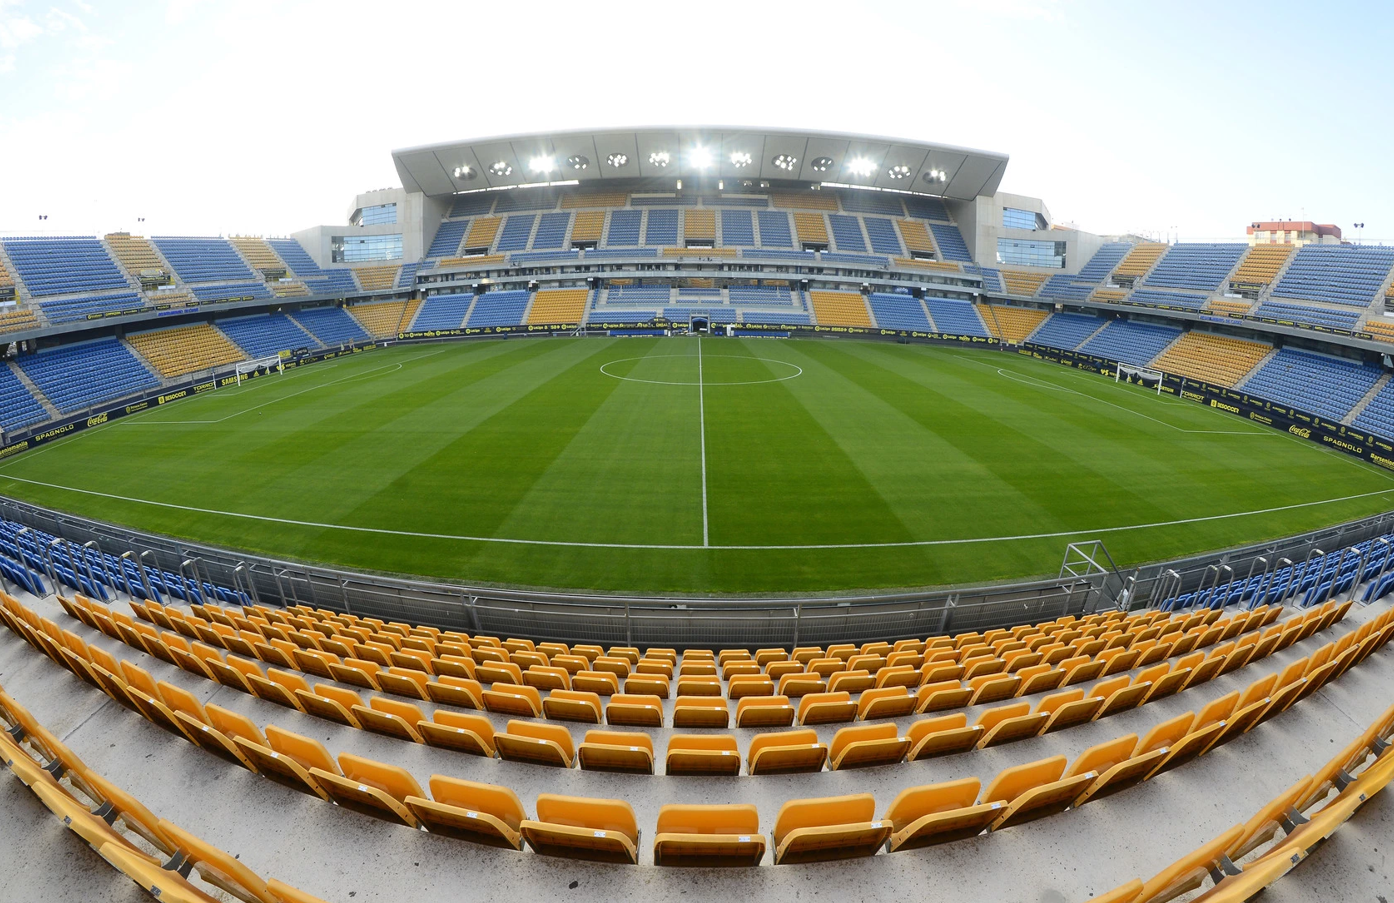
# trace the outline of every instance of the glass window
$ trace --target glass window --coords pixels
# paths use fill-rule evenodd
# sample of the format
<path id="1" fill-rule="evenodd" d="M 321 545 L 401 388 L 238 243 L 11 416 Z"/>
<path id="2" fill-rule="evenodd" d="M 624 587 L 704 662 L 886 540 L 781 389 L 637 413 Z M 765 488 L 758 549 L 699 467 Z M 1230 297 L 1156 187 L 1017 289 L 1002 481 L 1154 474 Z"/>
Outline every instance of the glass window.
<path id="1" fill-rule="evenodd" d="M 1019 229 L 1035 231 L 1040 231 L 1046 229 L 1048 225 L 1042 215 L 1033 212 L 1017 208 L 1003 207 L 1003 227 L 1010 229 Z"/>
<path id="2" fill-rule="evenodd" d="M 361 208 L 350 220 L 351 225 L 397 224 L 396 202 L 386 204 Z"/>
<path id="3" fill-rule="evenodd" d="M 350 236 L 333 236 L 331 240 L 331 260 L 335 263 L 398 259 L 402 257 L 402 234 L 395 234 Z"/>
<path id="4" fill-rule="evenodd" d="M 998 238 L 997 262 L 1001 265 L 1029 266 L 1047 268 L 1064 268 L 1066 264 L 1066 242 L 1038 241 Z"/>

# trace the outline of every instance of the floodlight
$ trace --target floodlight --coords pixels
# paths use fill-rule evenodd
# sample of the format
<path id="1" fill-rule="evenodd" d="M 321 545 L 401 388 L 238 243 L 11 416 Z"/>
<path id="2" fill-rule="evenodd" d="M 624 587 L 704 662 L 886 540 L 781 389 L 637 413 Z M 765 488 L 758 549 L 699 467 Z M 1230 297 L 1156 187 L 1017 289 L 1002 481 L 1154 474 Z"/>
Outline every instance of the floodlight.
<path id="1" fill-rule="evenodd" d="M 669 153 L 665 151 L 654 151 L 649 156 L 648 161 L 652 166 L 661 167 L 666 167 L 670 161 L 671 158 Z"/>
<path id="2" fill-rule="evenodd" d="M 779 154 L 771 160 L 775 166 L 785 171 L 792 171 L 797 163 L 799 159 L 793 155 L 785 154 Z"/>

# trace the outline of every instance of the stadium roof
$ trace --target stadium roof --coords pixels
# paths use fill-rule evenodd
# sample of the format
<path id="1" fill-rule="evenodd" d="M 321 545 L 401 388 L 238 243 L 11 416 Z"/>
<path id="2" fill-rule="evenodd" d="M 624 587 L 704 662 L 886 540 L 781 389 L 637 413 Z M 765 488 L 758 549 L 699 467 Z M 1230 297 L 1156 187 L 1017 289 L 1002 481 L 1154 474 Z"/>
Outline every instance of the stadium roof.
<path id="1" fill-rule="evenodd" d="M 826 132 L 708 127 L 665 127 L 645 129 L 560 132 L 478 139 L 397 150 L 392 155 L 404 188 L 434 196 L 485 188 L 497 188 L 544 182 L 706 178 L 839 183 L 911 191 L 965 201 L 996 192 L 1009 158 L 1006 154 L 889 138 Z"/>

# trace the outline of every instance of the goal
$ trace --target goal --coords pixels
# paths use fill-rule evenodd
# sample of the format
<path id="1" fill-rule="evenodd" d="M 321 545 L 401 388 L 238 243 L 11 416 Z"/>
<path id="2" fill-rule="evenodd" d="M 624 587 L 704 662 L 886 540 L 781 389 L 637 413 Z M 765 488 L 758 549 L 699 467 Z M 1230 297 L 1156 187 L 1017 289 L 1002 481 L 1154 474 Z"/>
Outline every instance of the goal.
<path id="1" fill-rule="evenodd" d="M 244 362 L 237 364 L 236 371 L 237 385 L 240 386 L 245 378 L 250 378 L 259 371 L 263 370 L 268 373 L 275 372 L 283 372 L 282 361 L 279 355 Z"/>
<path id="2" fill-rule="evenodd" d="M 1151 389 L 1154 383 L 1157 394 L 1161 395 L 1164 374 L 1160 371 L 1127 365 L 1121 363 L 1116 366 L 1115 375 L 1115 382 L 1126 381 L 1130 383 L 1136 383 Z"/>

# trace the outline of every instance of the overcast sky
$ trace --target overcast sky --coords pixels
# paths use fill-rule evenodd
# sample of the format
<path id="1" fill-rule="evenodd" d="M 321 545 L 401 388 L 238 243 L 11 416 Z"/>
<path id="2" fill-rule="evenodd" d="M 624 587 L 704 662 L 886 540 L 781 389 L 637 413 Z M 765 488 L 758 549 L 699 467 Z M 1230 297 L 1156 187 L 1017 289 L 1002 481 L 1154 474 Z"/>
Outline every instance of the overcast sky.
<path id="1" fill-rule="evenodd" d="M 0 0 L 0 233 L 283 234 L 313 225 L 343 223 L 355 192 L 398 184 L 389 151 L 418 144 L 520 132 L 665 124 L 727 124 L 859 132 L 983 148 L 1011 154 L 1002 190 L 1044 198 L 1056 221 L 1070 221 L 1089 231 L 1171 233 L 1186 239 L 1239 237 L 1251 219 L 1310 218 L 1394 244 L 1394 75 L 1394 5 L 1380 0 L 1339 4 L 1097 0 L 948 0 L 711 4 L 531 2 L 524 3 L 253 0 L 138 2 Z"/>

